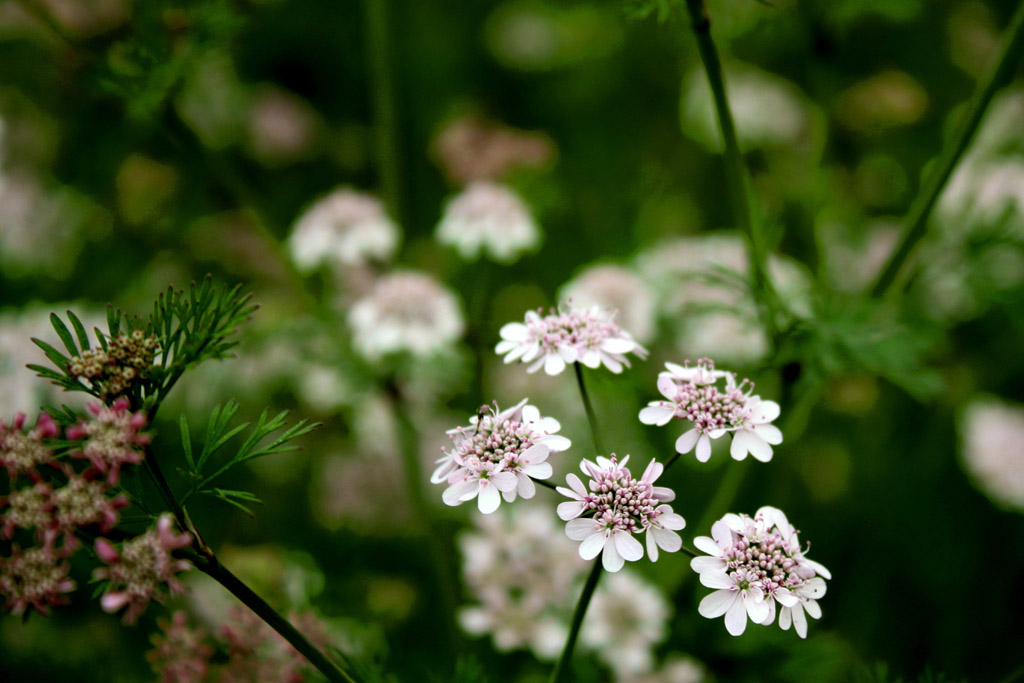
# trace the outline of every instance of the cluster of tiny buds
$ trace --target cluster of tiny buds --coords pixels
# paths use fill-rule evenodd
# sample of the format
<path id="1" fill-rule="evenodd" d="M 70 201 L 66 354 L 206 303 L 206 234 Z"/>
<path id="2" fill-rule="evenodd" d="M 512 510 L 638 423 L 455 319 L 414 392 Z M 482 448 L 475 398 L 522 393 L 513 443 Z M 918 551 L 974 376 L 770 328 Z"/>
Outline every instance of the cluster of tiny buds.
<path id="1" fill-rule="evenodd" d="M 595 516 L 615 525 L 619 528 L 631 531 L 648 526 L 650 519 L 657 516 L 656 510 L 657 502 L 650 487 L 634 479 L 628 469 L 619 466 L 616 456 L 612 455 L 609 459 L 612 464 L 609 468 L 594 470 L 590 488 L 593 494 L 587 503 L 588 508 L 595 511 Z"/>
<path id="2" fill-rule="evenodd" d="M 104 397 L 117 396 L 126 393 L 134 381 L 145 377 L 154 362 L 155 357 L 160 349 L 157 339 L 153 336 L 147 336 L 140 330 L 136 329 L 129 335 L 117 335 L 110 338 L 105 349 L 99 348 L 84 350 L 79 357 L 71 358 L 66 371 L 73 377 L 86 383 Z"/>

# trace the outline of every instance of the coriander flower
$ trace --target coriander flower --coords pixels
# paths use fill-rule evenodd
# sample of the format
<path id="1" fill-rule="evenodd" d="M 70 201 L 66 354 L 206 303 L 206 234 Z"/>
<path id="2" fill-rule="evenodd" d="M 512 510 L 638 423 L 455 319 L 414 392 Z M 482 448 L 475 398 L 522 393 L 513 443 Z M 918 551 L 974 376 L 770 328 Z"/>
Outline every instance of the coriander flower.
<path id="1" fill-rule="evenodd" d="M 572 443 L 566 438 L 556 434 L 561 425 L 554 418 L 542 417 L 536 407 L 527 404 L 525 399 L 512 408 L 500 412 L 497 405 L 483 407 L 478 415 L 471 418 L 469 427 L 458 427 L 447 432 L 454 445 L 437 462 L 438 466 L 431 478 L 432 483 L 448 483 L 442 497 L 445 503 L 454 506 L 477 497 L 479 510 L 487 515 L 498 508 L 502 497 L 510 503 L 518 496 L 528 499 L 535 495 L 534 479 L 546 479 L 552 475 L 552 467 L 546 461 L 550 453 L 566 450 Z"/>
<path id="2" fill-rule="evenodd" d="M 48 546 L 34 547 L 24 551 L 15 546 L 10 557 L 0 557 L 0 593 L 5 599 L 4 608 L 16 616 L 22 614 L 30 607 L 44 615 L 48 615 L 50 606 L 70 604 L 65 594 L 74 590 L 76 584 L 68 576 L 70 565 L 62 561 L 68 554 Z"/>
<path id="3" fill-rule="evenodd" d="M 349 313 L 348 322 L 351 329 L 355 348 L 370 360 L 376 360 L 385 355 L 405 351 L 417 356 L 426 356 L 445 348 L 460 337 L 464 329 L 464 322 L 456 296 L 431 276 L 414 271 L 398 271 L 380 278 L 370 293 L 355 303 Z"/>
<path id="4" fill-rule="evenodd" d="M 351 266 L 362 265 L 371 260 L 388 260 L 394 252 L 399 240 L 399 229 L 387 214 L 381 202 L 371 195 L 340 187 L 317 201 L 299 217 L 288 240 L 288 245 L 292 258 L 299 270 L 309 272 L 322 265 L 338 265 Z"/>
<path id="5" fill-rule="evenodd" d="M 506 187 L 485 181 L 477 181 L 448 202 L 436 233 L 439 243 L 454 246 L 464 260 L 475 260 L 482 252 L 496 262 L 507 264 L 514 262 L 522 253 L 536 247 L 540 238 L 540 233 L 527 205 L 519 197 Z"/>
<path id="6" fill-rule="evenodd" d="M 676 495 L 669 489 L 652 485 L 665 468 L 652 459 L 640 480 L 635 480 L 626 466 L 628 455 L 619 463 L 614 454 L 610 458 L 596 457 L 596 463 L 584 459 L 580 469 L 590 477 L 589 490 L 574 473 L 567 476 L 569 488 L 557 487 L 558 492 L 573 500 L 558 506 L 558 517 L 567 521 L 566 534 L 571 540 L 582 541 L 578 552 L 583 559 L 590 560 L 601 554 L 604 568 L 611 572 L 618 572 L 626 561 L 638 561 L 643 555 L 643 547 L 633 536 L 645 533 L 648 554 L 652 561 L 657 561 L 659 547 L 668 552 L 677 552 L 681 547 L 681 539 L 675 532 L 685 527 L 685 520 L 664 503 L 672 501 Z"/>
<path id="7" fill-rule="evenodd" d="M 1020 439 L 1024 429 L 1024 407 L 1016 404 L 1006 403 L 992 397 L 983 397 L 974 400 L 963 410 L 960 422 L 961 458 L 964 468 L 970 475 L 976 487 L 988 496 L 991 500 L 1004 507 L 1017 510 L 1024 510 L 1024 442 Z"/>
<path id="8" fill-rule="evenodd" d="M 822 612 L 816 600 L 826 594 L 825 579 L 832 578 L 827 569 L 820 564 L 807 558 L 800 546 L 797 532 L 780 509 L 765 506 L 758 510 L 753 519 L 746 515 L 727 514 L 712 526 L 712 537 L 696 537 L 693 545 L 708 555 L 691 559 L 691 566 L 700 576 L 701 584 L 716 590 L 701 601 L 698 613 L 710 619 L 724 615 L 727 631 L 736 637 L 744 632 L 748 615 L 755 624 L 770 625 L 779 611 L 779 626 L 786 631 L 792 624 L 800 638 L 806 638 L 808 615 L 819 619 Z"/>
<path id="9" fill-rule="evenodd" d="M 614 373 L 620 373 L 624 365 L 629 366 L 625 353 L 633 353 L 644 359 L 648 351 L 614 321 L 614 313 L 602 310 L 597 306 L 580 309 L 561 304 L 557 310 L 552 309 L 548 315 L 541 317 L 542 310 L 526 312 L 524 323 L 508 323 L 500 329 L 501 340 L 495 348 L 496 353 L 503 354 L 505 364 L 517 361 L 531 363 L 526 372 L 533 373 L 543 367 L 546 374 L 556 375 L 562 372 L 568 363 L 579 362 L 590 368 L 598 368 L 602 364 Z"/>
<path id="10" fill-rule="evenodd" d="M 678 452 L 684 454 L 694 450 L 698 461 L 706 463 L 711 453 L 711 440 L 720 438 L 727 433 L 732 433 L 731 456 L 737 460 L 744 460 L 748 453 L 763 462 L 768 462 L 774 453 L 771 446 L 782 443 L 782 432 L 771 423 L 778 417 L 780 409 L 777 403 L 752 394 L 753 384 L 746 379 L 737 384 L 734 374 L 714 369 L 714 363 L 708 359 L 701 359 L 695 367 L 665 363 L 668 370 L 659 374 L 658 389 L 667 400 L 653 401 L 640 411 L 639 418 L 644 424 L 663 426 L 675 418 L 686 420 L 693 426 L 678 438 L 675 445 Z M 725 389 L 719 389 L 717 383 L 721 378 L 725 378 Z"/>

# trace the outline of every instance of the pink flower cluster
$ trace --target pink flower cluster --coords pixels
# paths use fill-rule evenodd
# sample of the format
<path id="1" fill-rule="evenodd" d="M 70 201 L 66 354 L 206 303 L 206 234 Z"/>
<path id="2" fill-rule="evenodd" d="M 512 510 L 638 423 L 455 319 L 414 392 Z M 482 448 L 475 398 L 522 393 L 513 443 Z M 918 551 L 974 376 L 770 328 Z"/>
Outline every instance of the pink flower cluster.
<path id="1" fill-rule="evenodd" d="M 619 373 L 630 364 L 625 354 L 632 353 L 644 359 L 648 351 L 614 321 L 614 313 L 595 306 L 588 308 L 575 308 L 562 304 L 557 310 L 551 310 L 548 315 L 542 316 L 543 310 L 527 311 L 524 323 L 508 323 L 500 329 L 501 340 L 494 351 L 503 356 L 506 364 L 518 361 L 530 363 L 527 372 L 532 373 L 543 367 L 546 374 L 556 375 L 562 372 L 568 364 L 578 362 L 590 368 L 597 368 L 603 365 L 614 373 Z"/>
<path id="2" fill-rule="evenodd" d="M 556 491 L 574 500 L 558 505 L 559 518 L 567 520 L 566 535 L 574 541 L 581 541 L 579 555 L 588 561 L 601 553 L 604 569 L 613 572 L 619 571 L 626 561 L 637 561 L 643 557 L 643 547 L 633 536 L 646 533 L 647 552 L 652 561 L 658 560 L 659 547 L 668 552 L 679 551 L 682 541 L 676 531 L 685 527 L 685 520 L 666 503 L 674 500 L 675 494 L 669 488 L 653 486 L 664 470 L 663 465 L 652 460 L 640 480 L 634 479 L 626 466 L 628 454 L 620 464 L 614 454 L 609 458 L 597 457 L 597 463 L 584 459 L 580 469 L 590 477 L 589 488 L 573 473 L 566 478 L 570 488 L 558 487 Z"/>
<path id="3" fill-rule="evenodd" d="M 158 520 L 154 528 L 121 544 L 120 550 L 105 538 L 97 539 L 95 545 L 97 556 L 109 566 L 97 568 L 93 575 L 96 580 L 108 580 L 109 584 L 100 602 L 104 610 L 113 613 L 127 606 L 124 618 L 125 623 L 133 623 L 153 599 L 161 601 L 165 584 L 173 592 L 183 593 L 185 589 L 175 575 L 190 568 L 191 564 L 186 560 L 175 560 L 171 551 L 191 545 L 191 536 L 186 533 L 177 534 L 173 532 L 174 522 L 170 513 L 164 513 Z"/>
<path id="4" fill-rule="evenodd" d="M 700 583 L 716 590 L 701 601 L 698 612 L 709 619 L 724 615 L 726 627 L 730 634 L 737 636 L 744 632 L 748 616 L 755 624 L 770 625 L 779 611 L 779 626 L 786 631 L 792 624 L 801 638 L 805 638 L 807 631 L 807 615 L 818 619 L 822 612 L 816 600 L 826 594 L 825 579 L 831 579 L 829 571 L 820 564 L 807 558 L 799 543 L 798 534 L 780 509 L 765 506 L 759 509 L 753 519 L 746 515 L 727 514 L 712 526 L 712 537 L 698 537 L 693 540 L 696 547 L 708 555 L 691 559 L 691 567 L 700 574 Z"/>
<path id="5" fill-rule="evenodd" d="M 567 449 L 572 444 L 566 437 L 555 434 L 561 427 L 556 419 L 542 417 L 536 407 L 527 404 L 525 399 L 512 408 L 500 412 L 497 405 L 483 407 L 478 415 L 471 418 L 469 427 L 458 427 L 447 432 L 454 446 L 437 461 L 438 466 L 431 478 L 432 483 L 449 483 L 441 498 L 452 507 L 477 497 L 479 510 L 487 515 L 498 508 L 502 497 L 509 503 L 518 497 L 531 498 L 536 494 L 533 479 L 546 479 L 552 475 L 552 467 L 546 461 L 550 453 Z"/>
<path id="6" fill-rule="evenodd" d="M 688 421 L 693 426 L 676 440 L 676 450 L 683 454 L 695 449 L 698 461 L 707 462 L 711 453 L 711 440 L 719 438 L 728 433 L 732 433 L 731 456 L 737 460 L 743 460 L 749 453 L 762 462 L 768 462 L 773 454 L 772 446 L 782 442 L 782 432 L 770 423 L 779 416 L 780 409 L 777 403 L 752 394 L 753 384 L 747 380 L 737 383 L 733 373 L 717 370 L 710 359 L 701 359 L 695 367 L 666 363 L 667 370 L 659 374 L 658 389 L 667 400 L 653 401 L 640 411 L 639 418 L 645 424 L 665 425 L 674 418 Z M 718 389 L 717 382 L 724 377 L 725 389 Z"/>
<path id="7" fill-rule="evenodd" d="M 88 459 L 94 468 L 100 472 L 108 475 L 108 481 L 112 486 L 118 481 L 122 464 L 140 464 L 144 456 L 136 449 L 149 443 L 149 435 L 138 432 L 147 424 L 146 415 L 140 411 L 133 413 L 128 409 L 128 399 L 121 397 L 109 406 L 91 404 L 86 408 L 94 417 L 66 430 L 68 439 L 85 442 L 80 448 L 71 451 L 70 456 Z"/>

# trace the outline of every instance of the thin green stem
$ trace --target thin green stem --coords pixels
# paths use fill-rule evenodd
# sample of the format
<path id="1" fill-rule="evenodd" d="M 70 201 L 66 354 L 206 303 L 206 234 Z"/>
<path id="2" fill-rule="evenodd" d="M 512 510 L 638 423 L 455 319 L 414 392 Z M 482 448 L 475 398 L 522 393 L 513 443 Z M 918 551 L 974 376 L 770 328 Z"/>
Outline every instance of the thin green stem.
<path id="1" fill-rule="evenodd" d="M 581 364 L 577 362 L 573 364 L 581 397 L 585 410 L 594 446 L 598 455 L 606 455 L 609 453 L 605 449 L 598 429 L 596 415 L 593 409 L 586 387 Z"/>
<path id="2" fill-rule="evenodd" d="M 390 21 L 389 13 L 390 9 L 390 0 L 363 0 L 367 45 L 367 57 L 370 68 L 370 89 L 372 98 L 377 161 L 383 195 L 390 210 L 400 224 L 408 225 L 409 216 L 405 215 L 403 194 L 401 183 L 400 155 L 398 142 L 399 124 L 392 64 Z"/>
<path id="3" fill-rule="evenodd" d="M 189 555 L 196 567 L 217 581 L 262 619 L 273 629 L 284 638 L 330 681 L 334 682 L 355 683 L 354 678 L 340 668 L 307 639 L 303 634 L 241 580 L 220 563 L 212 553 Z"/>
<path id="4" fill-rule="evenodd" d="M 599 558 L 594 561 L 593 567 L 587 579 L 574 612 L 568 636 L 563 650 L 549 679 L 549 683 L 558 683 L 566 667 L 571 660 L 580 629 L 588 607 L 601 575 L 602 571 L 602 563 Z"/>
<path id="5" fill-rule="evenodd" d="M 903 236 L 871 290 L 872 297 L 881 297 L 899 283 L 909 281 L 907 262 L 915 248 L 927 232 L 928 221 L 932 211 L 954 169 L 964 153 L 980 124 L 987 107 L 997 90 L 1008 78 L 1019 63 L 1024 46 L 1024 1 L 1018 7 L 1006 32 L 998 58 L 976 89 L 961 119 L 957 129 L 937 161 L 932 164 L 931 170 L 907 213 Z"/>
<path id="6" fill-rule="evenodd" d="M 554 484 L 545 480 L 536 479 L 531 477 L 532 481 L 536 484 L 548 488 L 552 490 L 556 490 L 557 486 Z"/>
<path id="7" fill-rule="evenodd" d="M 703 0 L 685 0 L 691 21 L 691 25 L 713 97 L 717 117 L 724 145 L 727 183 L 736 218 L 747 239 L 751 270 L 762 319 L 771 339 L 775 339 L 778 333 L 775 312 L 777 300 L 766 266 L 767 256 L 767 246 L 760 222 L 753 217 L 746 177 L 746 172 L 729 105 L 720 57 L 710 32 L 711 23 Z"/>

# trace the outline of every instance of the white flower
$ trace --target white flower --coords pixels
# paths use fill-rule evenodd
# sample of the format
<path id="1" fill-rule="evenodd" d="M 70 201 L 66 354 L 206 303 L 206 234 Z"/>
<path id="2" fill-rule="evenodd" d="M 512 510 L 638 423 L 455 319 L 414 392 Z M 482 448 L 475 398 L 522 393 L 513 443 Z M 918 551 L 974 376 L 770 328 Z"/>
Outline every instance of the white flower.
<path id="1" fill-rule="evenodd" d="M 288 247 L 296 266 L 303 271 L 311 271 L 323 265 L 335 266 L 340 265 L 351 266 L 364 264 L 372 260 L 385 261 L 393 255 L 399 240 L 399 229 L 389 217 L 380 201 L 373 196 L 346 188 L 339 188 L 317 201 L 299 217 L 288 240 Z"/>
<path id="2" fill-rule="evenodd" d="M 437 228 L 436 238 L 443 244 L 454 246 L 461 257 L 467 260 L 474 260 L 483 253 L 493 260 L 502 263 L 512 263 L 524 252 L 536 247 L 540 238 L 540 233 L 527 206 L 519 197 L 506 187 L 485 181 L 476 181 L 447 203 L 443 216 Z"/>
<path id="3" fill-rule="evenodd" d="M 552 467 L 546 461 L 550 453 L 566 450 L 572 443 L 564 437 L 556 434 L 561 425 L 554 418 L 542 417 L 536 407 L 527 404 L 525 399 L 512 408 L 500 412 L 497 406 L 485 406 L 478 415 L 471 418 L 469 427 L 459 427 L 447 432 L 454 445 L 437 462 L 438 466 L 431 477 L 431 483 L 448 483 L 442 497 L 446 504 L 455 506 L 477 497 L 480 511 L 486 515 L 499 507 L 502 495 L 509 503 L 518 497 L 531 498 L 536 494 L 533 479 L 548 479 L 552 473 Z"/>
<path id="4" fill-rule="evenodd" d="M 773 623 L 778 603 L 780 628 L 787 630 L 792 623 L 800 637 L 805 639 L 807 630 L 806 614 L 818 619 L 822 613 L 816 601 L 826 593 L 825 579 L 832 578 L 827 569 L 820 564 L 808 559 L 800 547 L 797 533 L 780 509 L 762 506 L 753 519 L 745 515 L 727 514 L 712 526 L 712 537 L 696 537 L 693 545 L 708 555 L 691 559 L 691 566 L 700 576 L 701 584 L 716 590 L 701 601 L 698 612 L 704 617 L 713 618 L 724 615 L 727 631 L 733 635 L 741 635 L 745 629 L 748 615 L 754 623 L 766 625 Z"/>
<path id="5" fill-rule="evenodd" d="M 390 353 L 407 351 L 417 356 L 424 356 L 445 348 L 460 337 L 464 328 L 464 322 L 456 296 L 429 275 L 410 271 L 397 271 L 379 279 L 370 294 L 355 303 L 349 313 L 348 322 L 352 330 L 354 347 L 371 360 Z"/>
<path id="6" fill-rule="evenodd" d="M 654 665 L 653 649 L 668 634 L 667 623 L 671 615 L 671 606 L 659 589 L 631 572 L 626 571 L 610 575 L 597 586 L 580 633 L 580 643 L 594 652 L 619 678 L 649 672 Z"/>
<path id="7" fill-rule="evenodd" d="M 459 609 L 459 621 L 464 630 L 475 635 L 491 634 L 496 648 L 501 652 L 529 647 L 539 659 L 552 660 L 558 656 L 566 637 L 576 594 L 575 585 L 586 566 L 578 556 L 573 544 L 558 533 L 550 511 L 542 507 L 531 507 L 528 502 L 491 515 L 474 515 L 474 531 L 459 534 L 458 543 L 461 551 L 463 580 L 473 604 Z"/>
<path id="8" fill-rule="evenodd" d="M 664 467 L 652 460 L 640 481 L 634 479 L 626 466 L 628 454 L 620 464 L 613 454 L 610 458 L 598 457 L 596 463 L 583 459 L 580 469 L 590 477 L 589 491 L 574 473 L 566 477 L 570 488 L 557 487 L 558 492 L 573 500 L 558 506 L 558 516 L 567 521 L 566 534 L 570 539 L 581 542 L 579 553 L 582 558 L 589 560 L 601 555 L 604 568 L 611 572 L 618 572 L 626 561 L 638 561 L 643 555 L 643 547 L 633 535 L 647 533 L 648 554 L 652 561 L 658 560 L 658 547 L 669 552 L 679 551 L 682 541 L 674 531 L 684 528 L 685 520 L 668 506 L 657 504 L 674 499 L 674 494 L 670 489 L 652 486 Z"/>
<path id="9" fill-rule="evenodd" d="M 666 363 L 667 370 L 659 374 L 658 389 L 667 400 L 653 401 L 640 411 L 639 418 L 643 423 L 663 426 L 675 418 L 686 420 L 693 426 L 676 440 L 676 450 L 683 454 L 695 449 L 697 460 L 704 463 L 710 458 L 712 441 L 730 432 L 733 436 L 730 452 L 734 459 L 743 461 L 748 453 L 763 462 L 768 462 L 773 454 L 772 445 L 780 444 L 783 438 L 780 430 L 770 423 L 778 417 L 780 410 L 778 404 L 752 394 L 753 384 L 746 379 L 737 385 L 734 374 L 714 369 L 713 361 L 701 359 L 695 368 Z M 725 378 L 725 387 L 721 391 L 716 385 L 721 378 Z"/>
<path id="10" fill-rule="evenodd" d="M 997 503 L 1008 508 L 1024 511 L 1024 406 L 1005 403 L 989 396 L 972 401 L 963 412 L 960 423 L 962 463 L 979 489 Z"/>
<path id="11" fill-rule="evenodd" d="M 652 292 L 645 282 L 630 269 L 617 265 L 604 264 L 587 267 L 559 290 L 560 300 L 570 301 L 577 307 L 598 306 L 605 310 L 614 310 L 618 312 L 618 320 L 639 342 L 647 342 L 653 337 L 655 329 L 655 302 Z"/>
<path id="12" fill-rule="evenodd" d="M 644 359 L 648 352 L 614 321 L 614 315 L 595 306 L 587 309 L 582 309 L 560 306 L 559 310 L 542 317 L 537 311 L 527 311 L 524 323 L 508 323 L 500 329 L 501 340 L 494 351 L 504 357 L 505 364 L 517 361 L 531 363 L 527 370 L 530 374 L 543 367 L 547 375 L 558 375 L 570 363 L 579 362 L 590 368 L 597 368 L 602 364 L 614 373 L 622 372 L 623 365 L 628 367 L 629 363 L 624 354 L 633 353 Z"/>

